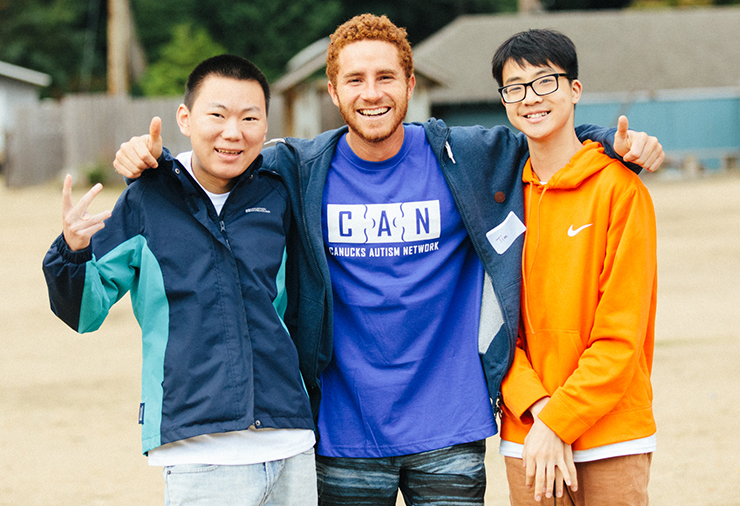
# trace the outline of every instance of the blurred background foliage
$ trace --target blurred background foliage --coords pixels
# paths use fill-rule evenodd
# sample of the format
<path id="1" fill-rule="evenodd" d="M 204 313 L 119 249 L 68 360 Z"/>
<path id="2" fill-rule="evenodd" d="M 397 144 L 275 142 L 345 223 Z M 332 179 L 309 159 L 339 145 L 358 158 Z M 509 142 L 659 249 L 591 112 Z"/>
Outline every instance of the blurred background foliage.
<path id="1" fill-rule="evenodd" d="M 517 0 L 270 0 L 129 0 L 137 35 L 148 65 L 145 73 L 132 86 L 132 93 L 139 95 L 178 95 L 182 93 L 186 77 L 195 64 L 207 57 L 224 52 L 245 56 L 260 66 L 272 82 L 281 76 L 289 59 L 312 42 L 331 33 L 339 23 L 363 12 L 386 14 L 397 24 L 407 28 L 412 45 L 423 40 L 462 14 L 514 12 L 517 8 Z M 0 60 L 50 74 L 54 83 L 43 91 L 45 96 L 60 98 L 66 93 L 101 92 L 106 90 L 106 44 L 107 0 L 0 0 Z M 592 9 L 628 8 L 630 0 L 541 0 L 545 10 Z M 740 3 L 740 0 L 633 0 L 632 7 L 674 6 Z"/>

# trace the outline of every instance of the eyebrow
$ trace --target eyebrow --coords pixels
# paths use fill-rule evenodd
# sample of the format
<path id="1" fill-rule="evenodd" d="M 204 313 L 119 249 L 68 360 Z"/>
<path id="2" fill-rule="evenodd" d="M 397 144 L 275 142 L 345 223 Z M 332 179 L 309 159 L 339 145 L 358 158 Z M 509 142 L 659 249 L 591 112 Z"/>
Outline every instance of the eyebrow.
<path id="1" fill-rule="evenodd" d="M 353 71 L 343 74 L 342 78 L 346 79 L 365 75 L 368 72 L 365 70 L 356 70 L 358 71 Z M 399 73 L 398 69 L 388 68 L 386 69 L 380 69 L 375 72 L 375 74 L 387 75 L 391 74 L 395 75 Z"/>
<path id="2" fill-rule="evenodd" d="M 216 108 L 224 110 L 228 110 L 229 108 L 223 104 L 218 102 L 212 102 L 207 105 L 208 108 Z M 261 108 L 256 105 L 251 105 L 239 111 L 240 113 L 251 112 L 255 111 L 260 112 Z"/>
<path id="3" fill-rule="evenodd" d="M 555 69 L 549 67 L 545 68 L 541 68 L 535 75 L 535 79 L 536 79 L 544 75 L 555 73 Z M 515 75 L 508 78 L 504 83 L 504 85 L 507 85 L 513 81 L 524 81 L 523 78 Z"/>

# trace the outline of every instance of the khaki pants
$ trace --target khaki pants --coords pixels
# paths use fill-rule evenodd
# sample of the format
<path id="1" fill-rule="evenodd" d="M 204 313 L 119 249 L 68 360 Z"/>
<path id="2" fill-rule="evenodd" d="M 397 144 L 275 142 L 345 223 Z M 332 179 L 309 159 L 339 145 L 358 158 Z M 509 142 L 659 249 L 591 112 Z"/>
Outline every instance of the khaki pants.
<path id="1" fill-rule="evenodd" d="M 576 464 L 578 489 L 575 493 L 566 487 L 562 498 L 543 498 L 540 502 L 534 501 L 534 489 L 525 487 L 526 474 L 521 459 L 505 457 L 506 467 L 510 493 L 511 506 L 648 506 L 648 483 L 652 453 L 644 454 L 618 457 Z"/>

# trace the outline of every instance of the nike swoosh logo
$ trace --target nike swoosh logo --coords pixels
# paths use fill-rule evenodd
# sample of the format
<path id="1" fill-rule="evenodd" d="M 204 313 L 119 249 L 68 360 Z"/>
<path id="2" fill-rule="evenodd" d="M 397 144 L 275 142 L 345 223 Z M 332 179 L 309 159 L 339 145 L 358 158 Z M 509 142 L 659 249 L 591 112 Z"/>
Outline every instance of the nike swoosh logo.
<path id="1" fill-rule="evenodd" d="M 585 225 L 580 227 L 574 230 L 572 224 L 568 229 L 567 233 L 569 237 L 573 237 L 575 236 L 583 230 L 593 225 L 594 224 L 587 224 Z"/>

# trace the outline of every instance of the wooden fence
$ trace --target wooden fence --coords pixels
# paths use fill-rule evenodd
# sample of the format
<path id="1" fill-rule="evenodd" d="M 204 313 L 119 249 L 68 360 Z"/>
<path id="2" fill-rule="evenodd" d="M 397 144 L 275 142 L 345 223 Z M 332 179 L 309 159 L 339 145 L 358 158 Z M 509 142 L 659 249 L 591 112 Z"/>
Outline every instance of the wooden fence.
<path id="1" fill-rule="evenodd" d="M 175 113 L 181 100 L 177 98 L 149 99 L 136 99 L 103 95 L 80 95 L 67 97 L 59 102 L 42 102 L 35 106 L 19 109 L 16 113 L 16 126 L 9 136 L 4 166 L 6 185 L 11 186 L 25 186 L 43 183 L 58 177 L 63 173 L 71 173 L 80 184 L 86 172 L 96 166 L 109 167 L 111 178 L 116 174 L 111 163 L 120 144 L 135 135 L 147 133 L 151 116 L 160 116 L 163 121 L 163 140 L 166 146 L 176 152 L 189 149 L 189 140 L 180 134 L 175 119 Z"/>
<path id="2" fill-rule="evenodd" d="M 87 184 L 83 177 L 93 166 L 107 167 L 110 177 L 116 177 L 112 162 L 121 143 L 128 140 L 133 136 L 147 133 L 152 116 L 161 116 L 163 124 L 163 142 L 174 154 L 191 149 L 189 139 L 180 133 L 175 117 L 181 98 L 133 98 L 125 96 L 93 95 L 68 95 L 62 101 L 44 101 L 33 106 L 21 108 L 16 111 L 14 130 L 8 134 L 3 169 L 7 186 L 16 187 L 40 184 L 57 178 L 66 173 L 72 174 L 76 182 Z M 271 99 L 268 138 L 282 136 L 282 122 L 283 108 L 281 96 Z"/>

